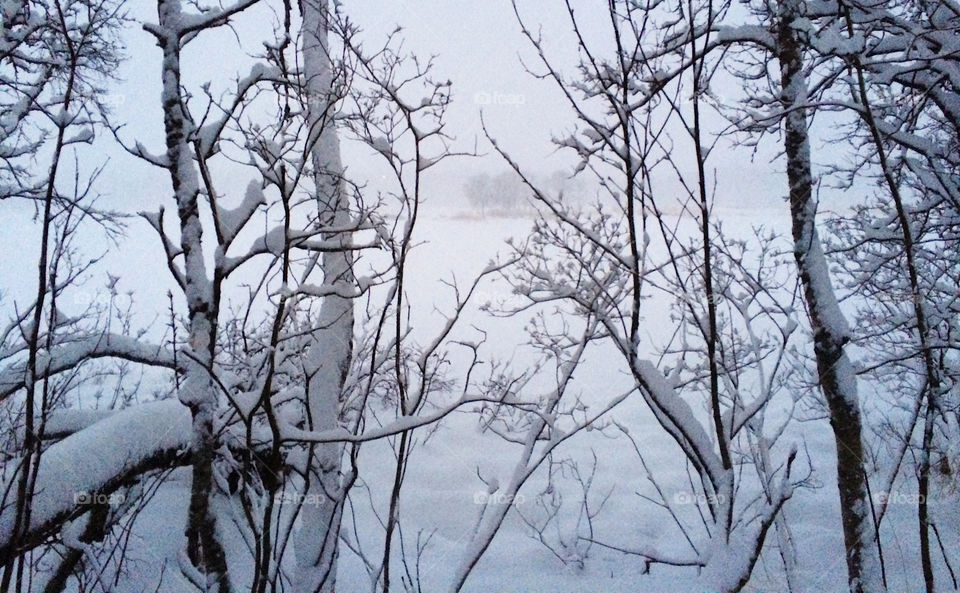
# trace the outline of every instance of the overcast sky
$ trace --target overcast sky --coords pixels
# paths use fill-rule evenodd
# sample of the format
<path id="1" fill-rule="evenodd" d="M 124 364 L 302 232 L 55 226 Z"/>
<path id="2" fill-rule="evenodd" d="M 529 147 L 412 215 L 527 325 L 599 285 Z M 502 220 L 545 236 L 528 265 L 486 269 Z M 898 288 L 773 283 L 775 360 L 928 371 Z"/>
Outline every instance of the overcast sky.
<path id="1" fill-rule="evenodd" d="M 521 32 L 509 0 L 443 0 L 389 1 L 344 2 L 343 10 L 363 29 L 367 47 L 376 47 L 397 25 L 403 28 L 404 49 L 421 56 L 436 55 L 435 78 L 452 80 L 454 103 L 449 112 L 448 131 L 458 139 L 460 149 L 471 149 L 476 141 L 480 152 L 491 152 L 479 126 L 481 110 L 492 134 L 524 165 L 545 174 L 574 163 L 566 154 L 557 154 L 549 141 L 552 134 L 568 134 L 574 122 L 554 84 L 532 78 L 524 69 L 523 62 L 540 71 L 536 57 Z M 159 51 L 151 36 L 133 24 L 126 33 L 127 59 L 120 70 L 116 99 L 116 117 L 127 124 L 126 138 L 136 138 L 162 152 L 162 115 L 159 104 Z M 251 9 L 235 20 L 235 29 L 247 47 L 240 49 L 232 30 L 206 32 L 185 50 L 183 76 L 188 87 L 209 80 L 224 85 L 233 77 L 244 74 L 250 62 L 244 53 L 260 49 L 250 41 L 266 38 L 271 33 L 267 27 L 275 19 L 265 5 Z M 563 66 L 573 65 L 576 55 L 569 20 L 560 3 L 521 1 L 521 13 L 532 27 L 542 27 L 548 50 Z M 772 155 L 763 155 L 752 164 L 728 159 L 721 151 L 713 158 L 720 173 L 736 169 L 738 202 L 772 190 L 768 182 L 779 167 L 767 162 Z M 501 170 L 504 166 L 498 158 L 459 160 L 434 173 L 456 192 L 465 172 Z M 598 40 L 607 40 L 608 24 L 594 2 L 582 1 L 577 12 L 587 34 Z M 129 176 L 164 176 L 122 154 L 119 169 L 117 195 L 127 191 Z M 132 16 L 141 21 L 156 20 L 153 2 L 131 2 Z M 345 162 L 360 176 L 366 153 L 345 145 Z"/>
<path id="2" fill-rule="evenodd" d="M 447 131 L 458 139 L 457 148 L 493 153 L 480 128 L 481 110 L 492 135 L 525 167 L 542 177 L 575 164 L 568 154 L 555 152 L 550 135 L 568 135 L 575 123 L 553 83 L 535 79 L 525 71 L 523 63 L 540 70 L 536 57 L 523 37 L 509 0 L 425 0 L 409 1 L 345 1 L 343 9 L 361 28 L 368 48 L 382 44 L 387 34 L 400 25 L 405 49 L 420 56 L 436 55 L 434 78 L 452 80 L 454 103 L 449 112 Z M 159 73 L 161 53 L 152 36 L 142 30 L 141 23 L 156 21 L 155 2 L 139 0 L 127 4 L 135 21 L 123 33 L 126 57 L 110 90 L 115 120 L 124 124 L 120 134 L 126 142 L 140 141 L 155 153 L 164 152 Z M 229 88 L 231 79 L 246 74 L 262 40 L 269 39 L 275 17 L 264 3 L 235 18 L 234 27 L 205 32 L 188 46 L 183 57 L 183 84 L 197 93 L 201 83 L 212 81 L 214 90 Z M 108 162 L 99 186 L 104 196 L 100 204 L 132 214 L 141 210 L 156 211 L 161 204 L 172 207 L 169 175 L 120 150 L 111 136 L 101 133 L 88 164 Z M 764 148 L 751 163 L 749 151 L 717 151 L 710 163 L 719 178 L 717 198 L 722 205 L 766 206 L 779 215 L 786 216 L 782 162 L 770 162 L 775 153 Z M 129 286 L 169 281 L 159 257 L 157 238 L 142 220 L 131 218 L 122 250 L 111 253 L 106 268 L 123 270 Z M 522 0 L 521 12 L 531 27 L 541 28 L 549 51 L 565 69 L 575 63 L 576 51 L 569 20 L 560 3 Z M 434 204 L 461 203 L 463 183 L 472 174 L 506 169 L 500 157 L 490 154 L 482 159 L 457 158 L 430 171 L 426 196 Z M 11 250 L 18 254 L 0 266 L 0 278 L 10 278 L 4 296 L 33 289 L 32 275 L 18 273 L 20 257 L 34 258 L 37 246 L 33 226 L 11 225 Z M 608 24 L 593 1 L 576 2 L 586 36 L 595 40 L 607 40 Z M 374 160 L 368 148 L 344 145 L 344 160 L 353 176 L 362 179 L 372 176 L 365 168 Z M 248 180 L 245 173 L 218 179 L 218 191 L 227 195 L 240 195 Z M 92 239 L 84 245 L 92 252 L 108 249 L 106 244 Z M 692 153 L 692 146 L 678 138 L 678 154 Z M 146 308 L 163 307 L 158 301 Z"/>

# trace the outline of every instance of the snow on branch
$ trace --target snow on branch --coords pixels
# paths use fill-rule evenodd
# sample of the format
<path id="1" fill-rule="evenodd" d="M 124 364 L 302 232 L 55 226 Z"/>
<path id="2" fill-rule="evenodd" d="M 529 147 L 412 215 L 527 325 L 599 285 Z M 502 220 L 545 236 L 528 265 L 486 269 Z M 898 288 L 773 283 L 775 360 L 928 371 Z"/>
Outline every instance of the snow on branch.
<path id="1" fill-rule="evenodd" d="M 81 503 L 92 493 L 109 493 L 120 485 L 149 470 L 188 463 L 192 436 L 190 411 L 177 400 L 163 400 L 128 408 L 52 445 L 43 452 L 37 471 L 35 488 L 30 511 L 30 523 L 17 543 L 12 540 L 17 510 L 16 485 L 19 475 L 15 475 L 2 486 L 5 496 L 0 514 L 0 558 L 38 545 L 61 525 L 85 511 Z"/>
<path id="2" fill-rule="evenodd" d="M 189 36 L 191 38 L 200 31 L 226 25 L 232 17 L 247 9 L 260 0 L 239 0 L 232 5 L 224 8 L 203 10 L 202 14 L 182 14 L 179 3 L 166 2 L 162 0 L 159 2 L 160 24 L 148 23 L 143 25 L 144 30 L 152 34 L 160 40 L 171 38 L 182 39 Z"/>
<path id="3" fill-rule="evenodd" d="M 724 473 L 720 458 L 715 454 L 713 443 L 701 424 L 696 418 L 689 404 L 678 395 L 670 380 L 648 360 L 637 359 L 633 363 L 635 375 L 643 388 L 642 392 L 654 403 L 654 410 L 679 431 L 683 438 L 680 444 L 694 453 L 715 484 L 719 483 Z"/>
<path id="4" fill-rule="evenodd" d="M 161 346 L 149 344 L 128 336 L 113 334 L 93 335 L 85 340 L 74 341 L 55 346 L 51 351 L 39 353 L 37 369 L 45 369 L 44 375 L 51 376 L 69 370 L 88 360 L 96 358 L 117 358 L 154 366 L 171 368 L 175 366 L 172 352 Z M 19 361 L 0 369 L 0 401 L 25 387 L 26 370 L 24 362 Z"/>
<path id="5" fill-rule="evenodd" d="M 164 208 L 162 206 L 157 213 L 147 212 L 140 212 L 139 215 L 144 218 L 157 233 L 160 237 L 165 254 L 168 268 L 175 280 L 182 289 L 186 287 L 186 279 L 183 272 L 175 262 L 175 258 L 183 253 L 181 247 L 175 244 L 166 233 L 163 227 Z"/>
<path id="6" fill-rule="evenodd" d="M 236 236 L 257 210 L 261 206 L 267 203 L 262 189 L 256 181 L 251 181 L 247 187 L 243 201 L 236 207 L 232 209 L 223 208 L 218 204 L 216 205 L 217 213 L 216 220 L 219 226 L 219 231 L 223 239 L 223 244 L 230 244 Z"/>

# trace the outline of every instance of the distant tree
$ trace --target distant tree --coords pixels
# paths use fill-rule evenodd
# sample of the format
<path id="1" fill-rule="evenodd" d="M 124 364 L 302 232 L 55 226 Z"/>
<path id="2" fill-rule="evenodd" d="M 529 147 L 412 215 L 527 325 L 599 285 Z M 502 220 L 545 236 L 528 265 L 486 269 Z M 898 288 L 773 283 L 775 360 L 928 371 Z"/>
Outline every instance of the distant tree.
<path id="1" fill-rule="evenodd" d="M 480 210 L 481 216 L 485 216 L 488 211 L 514 213 L 533 206 L 532 193 L 521 178 L 510 169 L 497 174 L 481 173 L 470 176 L 464 185 L 464 192 L 471 207 Z M 586 182 L 565 170 L 555 170 L 547 176 L 532 175 L 539 186 L 549 190 L 551 194 L 559 197 L 565 203 L 571 204 L 583 202 L 587 193 Z"/>
<path id="2" fill-rule="evenodd" d="M 507 211 L 512 212 L 521 208 L 529 194 L 519 177 L 510 170 L 492 175 L 487 172 L 470 176 L 464 186 L 464 192 L 471 206 L 480 210 L 481 216 L 485 216 L 488 211 Z"/>

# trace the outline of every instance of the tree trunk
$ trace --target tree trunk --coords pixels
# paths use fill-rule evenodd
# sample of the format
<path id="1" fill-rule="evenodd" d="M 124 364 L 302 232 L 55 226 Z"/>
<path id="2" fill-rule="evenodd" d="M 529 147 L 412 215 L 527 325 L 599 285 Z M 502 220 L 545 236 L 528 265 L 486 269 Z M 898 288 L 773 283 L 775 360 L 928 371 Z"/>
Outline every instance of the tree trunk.
<path id="1" fill-rule="evenodd" d="M 828 267 L 816 229 L 816 205 L 813 198 L 809 139 L 804 105 L 807 99 L 806 81 L 803 71 L 802 46 L 796 26 L 802 15 L 801 2 L 797 0 L 781 0 L 779 4 L 779 50 L 785 129 L 785 146 L 795 257 L 811 324 L 820 385 L 828 406 L 837 450 L 837 474 L 850 589 L 852 593 L 883 591 L 879 555 L 870 513 L 856 375 L 843 349 L 849 339 L 847 322 L 841 311 L 830 280 Z"/>
<path id="2" fill-rule="evenodd" d="M 202 248 L 203 232 L 198 203 L 199 185 L 190 145 L 193 126 L 185 111 L 180 84 L 180 41 L 181 8 L 179 0 L 159 0 L 158 7 L 160 25 L 168 33 L 160 41 L 163 52 L 162 79 L 163 84 L 162 97 L 168 164 L 178 210 L 185 275 L 184 291 L 188 309 L 189 336 L 184 379 L 179 394 L 180 399 L 191 411 L 193 419 L 193 440 L 194 464 L 186 535 L 190 560 L 206 577 L 211 589 L 226 593 L 230 591 L 225 555 L 218 538 L 215 516 L 211 509 L 211 500 L 216 490 L 213 474 L 213 462 L 216 439 L 213 430 L 213 422 L 217 406 L 217 394 L 209 374 L 213 362 L 217 320 L 212 281 L 207 277 Z"/>
<path id="3" fill-rule="evenodd" d="M 303 12 L 302 51 L 306 96 L 309 106 L 310 153 L 320 225 L 335 229 L 348 228 L 352 222 L 348 201 L 343 190 L 339 144 L 333 119 L 336 97 L 332 96 L 333 75 L 327 37 L 329 23 L 326 0 L 305 0 L 300 4 Z M 334 589 L 342 504 L 340 469 L 343 446 L 337 442 L 313 445 L 311 453 L 305 505 L 302 510 L 302 525 L 296 536 L 297 575 L 295 588 L 298 593 L 330 593 Z M 351 360 L 354 325 L 353 301 L 335 294 L 324 297 L 314 329 L 309 336 L 304 363 L 307 378 L 307 410 L 310 429 L 320 431 L 336 428 L 339 422 L 341 392 Z M 323 253 L 320 263 L 325 284 L 350 288 L 355 284 L 352 268 L 353 260 L 351 252 L 345 249 Z M 324 234 L 324 239 L 348 245 L 351 234 L 335 230 Z"/>

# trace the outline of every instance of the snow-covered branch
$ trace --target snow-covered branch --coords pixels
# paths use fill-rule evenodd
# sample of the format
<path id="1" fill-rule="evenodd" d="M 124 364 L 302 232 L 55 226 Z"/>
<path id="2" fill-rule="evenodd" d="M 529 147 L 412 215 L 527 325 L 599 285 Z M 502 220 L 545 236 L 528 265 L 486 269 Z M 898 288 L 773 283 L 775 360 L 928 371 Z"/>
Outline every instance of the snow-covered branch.
<path id="1" fill-rule="evenodd" d="M 173 353 L 165 347 L 149 344 L 132 337 L 114 334 L 102 334 L 56 345 L 49 351 L 44 351 L 38 354 L 38 368 L 43 370 L 42 376 L 49 377 L 72 369 L 86 361 L 99 358 L 115 358 L 139 363 L 144 365 L 171 368 L 175 367 Z M 23 363 L 17 362 L 0 369 L 0 400 L 25 387 L 24 368 Z"/>
<path id="2" fill-rule="evenodd" d="M 18 541 L 11 541 L 17 507 L 14 483 L 3 484 L 4 503 L 0 512 L 0 558 L 37 546 L 68 520 L 86 511 L 84 504 L 92 494 L 108 494 L 118 487 L 153 469 L 163 469 L 190 462 L 191 429 L 190 412 L 177 400 L 164 400 L 131 407 L 98 422 L 46 448 L 43 452 L 36 476 L 36 488 L 30 503 L 30 524 L 22 531 Z"/>

